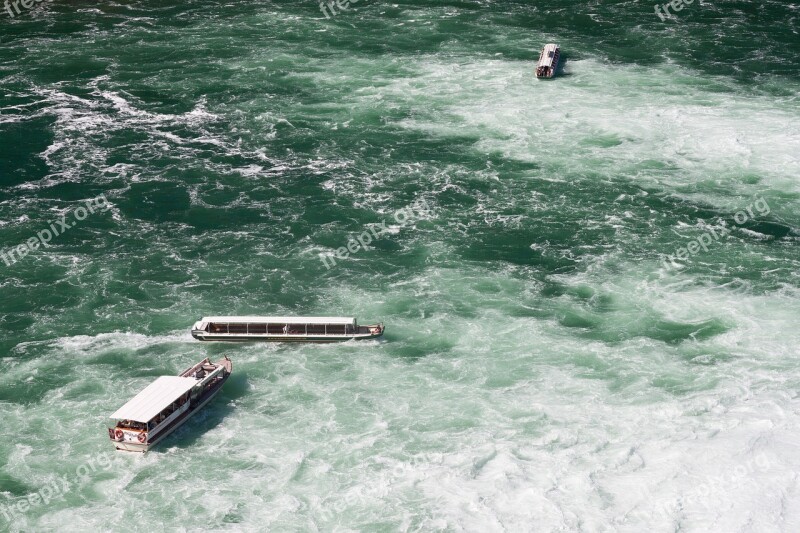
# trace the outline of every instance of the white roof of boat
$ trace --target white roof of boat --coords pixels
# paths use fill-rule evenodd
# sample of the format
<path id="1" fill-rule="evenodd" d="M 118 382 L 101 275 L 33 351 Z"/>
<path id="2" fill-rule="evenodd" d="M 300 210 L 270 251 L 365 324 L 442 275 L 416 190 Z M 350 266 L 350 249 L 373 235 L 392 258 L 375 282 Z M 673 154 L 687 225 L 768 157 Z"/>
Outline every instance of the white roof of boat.
<path id="1" fill-rule="evenodd" d="M 199 381 L 193 378 L 174 376 L 161 376 L 138 394 L 109 418 L 119 420 L 129 420 L 146 423 L 195 386 Z"/>
<path id="2" fill-rule="evenodd" d="M 288 324 L 354 324 L 357 318 L 351 317 L 281 317 L 259 316 L 214 316 L 212 317 L 203 317 L 200 322 L 233 323 L 265 323 Z"/>

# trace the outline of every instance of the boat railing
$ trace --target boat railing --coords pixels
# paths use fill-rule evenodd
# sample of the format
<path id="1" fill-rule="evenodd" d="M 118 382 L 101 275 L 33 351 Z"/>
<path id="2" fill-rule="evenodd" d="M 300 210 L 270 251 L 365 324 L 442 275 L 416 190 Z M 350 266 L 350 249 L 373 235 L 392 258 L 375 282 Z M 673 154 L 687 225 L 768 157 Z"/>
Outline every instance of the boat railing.
<path id="1" fill-rule="evenodd" d="M 190 367 L 189 367 L 179 374 L 180 376 L 184 377 L 194 372 L 205 364 L 209 363 L 210 362 L 208 358 L 207 358 L 200 362 Z"/>
<path id="2" fill-rule="evenodd" d="M 357 334 L 374 334 L 382 332 L 384 328 L 384 325 L 381 321 L 381 323 L 370 325 L 363 326 L 359 326 Z"/>
<path id="3" fill-rule="evenodd" d="M 195 386 L 195 388 L 204 386 L 211 381 L 224 372 L 224 368 L 221 364 L 215 368 L 215 369 L 211 371 L 201 379 Z"/>
<path id="4" fill-rule="evenodd" d="M 115 429 L 119 429 L 126 432 L 137 433 L 139 433 L 147 431 L 146 429 L 131 427 L 122 424 L 122 421 L 117 421 L 115 425 Z"/>
<path id="5" fill-rule="evenodd" d="M 159 422 L 150 430 L 149 435 L 150 438 L 159 433 L 176 419 L 180 417 L 184 413 L 189 410 L 190 404 L 189 400 L 182 405 L 183 406 L 178 407 L 175 411 Z"/>

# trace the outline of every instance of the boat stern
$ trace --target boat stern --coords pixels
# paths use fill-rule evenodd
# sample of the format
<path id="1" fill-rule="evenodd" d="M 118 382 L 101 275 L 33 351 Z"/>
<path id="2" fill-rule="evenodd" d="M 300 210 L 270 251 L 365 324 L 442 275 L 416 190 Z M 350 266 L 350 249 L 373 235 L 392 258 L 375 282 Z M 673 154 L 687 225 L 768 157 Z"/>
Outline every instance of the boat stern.
<path id="1" fill-rule="evenodd" d="M 357 339 L 375 339 L 383 336 L 385 329 L 384 323 L 380 323 L 371 325 L 363 326 L 359 326 L 357 335 L 354 337 Z"/>
<path id="2" fill-rule="evenodd" d="M 149 449 L 149 445 L 145 444 L 143 445 L 127 443 L 120 443 L 116 445 L 116 451 L 122 451 L 138 453 L 146 453 Z"/>
<path id="3" fill-rule="evenodd" d="M 116 450 L 143 453 L 147 452 L 149 448 L 148 437 L 147 432 L 143 431 L 123 429 L 119 427 L 109 427 L 108 432 L 110 440 L 114 443 Z"/>
<path id="4" fill-rule="evenodd" d="M 198 340 L 204 340 L 204 338 L 208 324 L 207 322 L 198 321 L 192 326 L 191 333 L 192 337 Z"/>
<path id="5" fill-rule="evenodd" d="M 552 78 L 555 74 L 558 67 L 560 55 L 560 47 L 555 43 L 548 43 L 543 48 L 540 54 L 535 73 L 537 79 L 545 79 Z"/>

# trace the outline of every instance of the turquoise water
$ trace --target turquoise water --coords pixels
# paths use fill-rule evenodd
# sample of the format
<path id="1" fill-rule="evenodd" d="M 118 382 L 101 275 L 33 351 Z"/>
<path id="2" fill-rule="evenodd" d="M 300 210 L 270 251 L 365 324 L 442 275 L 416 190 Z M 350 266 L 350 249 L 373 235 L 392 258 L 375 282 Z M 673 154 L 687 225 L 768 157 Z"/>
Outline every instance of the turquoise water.
<path id="1" fill-rule="evenodd" d="M 107 531 L 127 527 L 155 530 L 307 531 L 798 531 L 797 441 L 800 436 L 800 255 L 799 6 L 776 1 L 696 1 L 662 23 L 651 4 L 636 2 L 361 2 L 327 20 L 314 2 L 54 2 L 14 16 L 0 11 L 0 246 L 0 503 L 0 531 Z M 105 418 L 159 375 L 177 373 L 205 356 L 234 361 L 234 373 L 216 401 L 147 456 L 112 453 Z M 345 315 L 388 326 L 383 340 L 325 346 L 200 344 L 188 335 L 194 320 L 212 314 Z M 557 79 L 538 82 L 531 76 L 540 46 L 559 42 L 566 62 Z M 370 228 L 385 228 L 378 239 L 327 269 L 322 260 Z M 15 249 L 62 219 L 73 226 L 15 260 Z M 88 199 L 101 206 L 77 221 Z M 405 222 L 396 213 L 425 205 Z"/>

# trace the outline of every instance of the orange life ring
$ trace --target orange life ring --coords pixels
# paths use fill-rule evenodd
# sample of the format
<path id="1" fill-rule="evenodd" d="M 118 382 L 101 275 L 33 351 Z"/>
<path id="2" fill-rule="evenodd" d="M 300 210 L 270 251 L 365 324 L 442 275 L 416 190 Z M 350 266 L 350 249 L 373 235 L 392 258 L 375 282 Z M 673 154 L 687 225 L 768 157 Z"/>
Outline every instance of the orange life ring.
<path id="1" fill-rule="evenodd" d="M 138 436 L 137 437 L 138 441 L 143 444 L 146 442 L 147 438 L 147 434 L 144 432 L 140 432 Z"/>
<path id="2" fill-rule="evenodd" d="M 114 436 L 115 440 L 119 441 L 123 440 L 124 436 L 124 434 L 122 430 L 120 429 L 116 429 L 114 432 Z"/>

